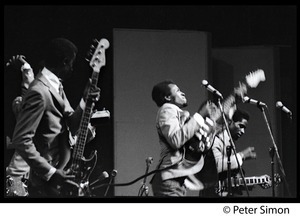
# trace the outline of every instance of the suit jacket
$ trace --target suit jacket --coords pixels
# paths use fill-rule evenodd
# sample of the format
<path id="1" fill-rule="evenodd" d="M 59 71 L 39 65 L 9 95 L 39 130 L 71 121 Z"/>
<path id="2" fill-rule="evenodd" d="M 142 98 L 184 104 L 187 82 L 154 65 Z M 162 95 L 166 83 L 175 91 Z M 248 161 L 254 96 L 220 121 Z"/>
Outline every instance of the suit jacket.
<path id="1" fill-rule="evenodd" d="M 200 171 L 203 165 L 203 161 L 202 159 L 197 162 L 187 162 L 184 159 L 184 151 L 183 146 L 188 140 L 192 138 L 201 127 L 199 123 L 192 117 L 186 122 L 182 120 L 182 116 L 189 117 L 185 115 L 186 111 L 182 111 L 180 108 L 173 104 L 166 103 L 159 108 L 157 115 L 156 122 L 156 126 L 159 137 L 160 147 L 161 145 L 160 159 L 158 168 L 163 169 L 167 167 L 174 166 L 168 169 L 161 172 L 162 179 L 164 180 L 183 176 L 187 176 L 195 173 Z"/>
<path id="2" fill-rule="evenodd" d="M 82 113 L 82 109 L 78 106 L 75 111 L 74 111 L 63 92 L 63 99 L 51 85 L 47 79 L 40 72 L 31 84 L 25 95 L 20 113 L 19 113 L 12 140 L 12 144 L 8 147 L 15 149 L 29 165 L 34 172 L 41 177 L 45 176 L 49 171 L 52 166 L 59 168 L 62 168 L 66 165 L 70 151 L 69 150 L 68 143 L 69 131 L 75 134 L 79 126 Z"/>

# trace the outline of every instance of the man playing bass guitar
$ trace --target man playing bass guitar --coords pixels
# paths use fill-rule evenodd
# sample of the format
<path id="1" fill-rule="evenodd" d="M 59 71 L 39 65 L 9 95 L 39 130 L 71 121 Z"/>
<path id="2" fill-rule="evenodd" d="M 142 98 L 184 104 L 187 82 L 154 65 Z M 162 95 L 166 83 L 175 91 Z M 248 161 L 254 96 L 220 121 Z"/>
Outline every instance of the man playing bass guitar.
<path id="1" fill-rule="evenodd" d="M 69 138 L 69 130 L 74 136 L 78 129 L 80 120 L 85 104 L 86 98 L 82 99 L 78 107 L 74 111 L 67 99 L 64 92 L 60 95 L 59 89 L 61 81 L 65 81 L 72 75 L 73 65 L 76 58 L 77 48 L 71 41 L 63 38 L 57 38 L 52 40 L 44 51 L 46 51 L 44 58 L 45 64 L 43 69 L 39 72 L 34 80 L 29 86 L 28 90 L 24 96 L 22 106 L 19 113 L 13 136 L 12 141 L 8 148 L 16 149 L 16 151 L 26 162 L 30 166 L 31 172 L 29 180 L 29 194 L 33 197 L 46 197 L 55 196 L 55 194 L 51 194 L 49 188 L 55 185 L 61 185 L 66 181 L 75 177 L 71 175 L 67 175 L 62 168 L 67 162 L 70 155 Z M 98 101 L 100 94 L 100 89 L 96 87 L 92 87 L 91 91 L 88 96 L 94 102 Z M 89 88 L 90 83 L 89 81 L 86 88 Z M 86 92 L 91 89 L 85 89 Z"/>

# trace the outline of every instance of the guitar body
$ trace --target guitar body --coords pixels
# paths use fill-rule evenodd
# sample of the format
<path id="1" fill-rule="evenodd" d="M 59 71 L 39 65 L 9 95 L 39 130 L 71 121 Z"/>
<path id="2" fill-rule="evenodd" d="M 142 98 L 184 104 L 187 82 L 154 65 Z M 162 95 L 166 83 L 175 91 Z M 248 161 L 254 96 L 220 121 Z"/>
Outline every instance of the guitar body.
<path id="1" fill-rule="evenodd" d="M 89 97 L 89 91 L 86 98 L 86 105 L 81 118 L 79 129 L 79 133 L 76 135 L 77 137 L 75 144 L 73 148 L 71 159 L 66 168 L 64 169 L 68 175 L 74 175 L 76 179 L 72 180 L 66 180 L 64 184 L 56 186 L 57 193 L 56 195 L 60 197 L 85 197 L 83 196 L 91 197 L 92 195 L 89 186 L 89 178 L 96 165 L 97 159 L 97 151 L 92 152 L 89 158 L 87 159 L 83 156 L 88 134 L 88 128 L 93 110 L 93 108 L 95 105 Z M 98 43 L 97 47 L 92 46 L 91 48 L 95 49 L 92 57 L 90 61 L 90 67 L 92 67 L 93 71 L 91 78 L 91 82 L 90 89 L 93 87 L 97 87 L 98 80 L 99 76 L 100 68 L 105 65 L 105 51 L 109 46 L 109 42 L 105 39 L 101 39 Z M 68 158 L 68 154 L 63 156 Z"/>
<path id="2" fill-rule="evenodd" d="M 201 151 L 201 147 L 198 145 L 201 145 L 201 142 L 197 137 L 193 136 L 190 140 L 185 143 L 185 159 L 191 161 L 199 161 L 203 155 L 203 151 Z"/>
<path id="3" fill-rule="evenodd" d="M 205 117 L 205 124 L 207 125 L 208 129 L 209 130 L 205 130 L 202 128 L 189 140 L 184 144 L 185 154 L 185 159 L 189 161 L 193 161 L 195 162 L 200 160 L 202 156 L 206 154 L 211 148 L 213 141 L 214 137 L 218 130 L 218 126 L 216 125 L 215 118 L 215 112 L 218 110 L 216 106 L 212 102 L 208 101 L 202 106 L 202 111 L 206 111 L 204 112 L 199 112 L 204 115 L 204 114 L 209 115 Z"/>
<path id="4" fill-rule="evenodd" d="M 10 175 L 6 177 L 6 196 L 9 197 L 24 197 L 28 196 L 27 180 L 22 178 L 23 177 L 18 177 L 10 176 Z"/>
<path id="5" fill-rule="evenodd" d="M 59 196 L 66 197 L 72 197 L 85 196 L 89 197 L 92 196 L 89 186 L 89 178 L 95 167 L 97 162 L 97 151 L 93 151 L 95 152 L 92 152 L 89 158 L 87 160 L 84 156 L 79 160 L 76 162 L 72 162 L 70 168 L 67 168 L 66 172 L 69 174 L 75 175 L 75 180 L 69 181 L 68 181 L 61 187 Z"/>

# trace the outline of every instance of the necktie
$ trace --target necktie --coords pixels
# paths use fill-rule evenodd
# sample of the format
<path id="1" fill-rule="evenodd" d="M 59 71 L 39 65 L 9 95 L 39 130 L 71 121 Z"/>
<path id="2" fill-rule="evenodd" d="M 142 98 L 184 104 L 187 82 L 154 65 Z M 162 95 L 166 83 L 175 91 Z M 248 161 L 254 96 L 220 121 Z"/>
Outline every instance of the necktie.
<path id="1" fill-rule="evenodd" d="M 59 84 L 59 93 L 62 98 L 63 96 L 63 86 L 61 82 Z"/>

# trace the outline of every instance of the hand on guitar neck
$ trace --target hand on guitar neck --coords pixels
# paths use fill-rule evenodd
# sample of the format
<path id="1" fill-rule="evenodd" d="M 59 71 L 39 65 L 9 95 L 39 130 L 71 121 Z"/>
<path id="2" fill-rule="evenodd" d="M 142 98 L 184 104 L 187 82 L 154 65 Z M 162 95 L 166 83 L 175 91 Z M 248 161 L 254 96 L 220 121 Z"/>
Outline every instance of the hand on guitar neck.
<path id="1" fill-rule="evenodd" d="M 86 85 L 83 96 L 83 100 L 86 102 L 88 100 L 92 101 L 93 102 L 97 102 L 100 98 L 100 88 L 96 86 L 93 86 L 92 81 L 92 79 L 89 79 Z"/>

